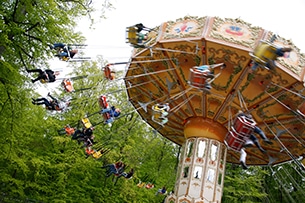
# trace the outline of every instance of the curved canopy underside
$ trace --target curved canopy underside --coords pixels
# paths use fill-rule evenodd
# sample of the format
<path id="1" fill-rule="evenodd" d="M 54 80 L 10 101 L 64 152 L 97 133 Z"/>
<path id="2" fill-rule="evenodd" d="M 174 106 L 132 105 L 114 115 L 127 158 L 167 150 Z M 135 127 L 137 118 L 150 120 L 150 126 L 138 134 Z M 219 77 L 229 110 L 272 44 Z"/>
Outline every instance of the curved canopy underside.
<path id="1" fill-rule="evenodd" d="M 128 95 L 131 102 L 143 119 L 159 132 L 163 136 L 180 145 L 184 143 L 184 124 L 187 119 L 193 117 L 201 117 L 210 119 L 228 128 L 232 122 L 232 118 L 241 108 L 247 109 L 253 116 L 258 125 L 275 144 L 267 145 L 261 142 L 262 146 L 268 151 L 268 156 L 262 153 L 255 147 L 247 148 L 247 164 L 252 165 L 261 165 L 281 163 L 298 157 L 305 152 L 304 119 L 296 111 L 298 107 L 304 100 L 305 93 L 303 84 L 304 78 L 304 55 L 299 53 L 299 49 L 291 42 L 279 37 L 273 43 L 278 46 L 288 46 L 294 49 L 287 58 L 279 58 L 276 63 L 277 67 L 276 72 L 261 68 L 250 74 L 250 68 L 251 58 L 249 54 L 261 40 L 270 40 L 273 33 L 258 27 L 253 27 L 249 24 L 239 19 L 222 19 L 214 17 L 188 17 L 164 23 L 149 33 L 150 41 L 146 48 L 135 48 L 125 78 Z M 190 68 L 200 65 L 226 63 L 226 69 L 215 68 L 215 75 L 220 74 L 212 83 L 212 89 L 210 95 L 204 91 L 193 87 L 189 84 Z M 163 126 L 152 120 L 152 106 L 158 103 L 169 103 L 171 110 L 168 117 L 169 121 Z M 239 163 L 239 154 L 231 150 L 228 150 L 227 162 Z"/>

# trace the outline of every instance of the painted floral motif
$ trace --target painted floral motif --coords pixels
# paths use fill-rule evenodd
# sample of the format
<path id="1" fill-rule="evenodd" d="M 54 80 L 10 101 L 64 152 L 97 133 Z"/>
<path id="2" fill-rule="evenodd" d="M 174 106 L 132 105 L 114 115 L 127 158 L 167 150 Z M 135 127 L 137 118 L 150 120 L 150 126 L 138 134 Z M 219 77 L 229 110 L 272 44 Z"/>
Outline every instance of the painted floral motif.
<path id="1" fill-rule="evenodd" d="M 227 26 L 229 27 L 225 29 L 226 32 L 233 35 L 241 36 L 245 33 L 242 31 L 242 28 L 237 26 L 231 25 L 232 26 Z"/>
<path id="2" fill-rule="evenodd" d="M 175 29 L 176 33 L 179 33 L 177 34 L 185 32 L 186 33 L 190 32 L 192 30 L 193 26 L 189 25 L 188 26 L 188 22 L 183 22 L 185 23 L 180 24 L 180 26 L 175 28 L 174 31 Z"/>

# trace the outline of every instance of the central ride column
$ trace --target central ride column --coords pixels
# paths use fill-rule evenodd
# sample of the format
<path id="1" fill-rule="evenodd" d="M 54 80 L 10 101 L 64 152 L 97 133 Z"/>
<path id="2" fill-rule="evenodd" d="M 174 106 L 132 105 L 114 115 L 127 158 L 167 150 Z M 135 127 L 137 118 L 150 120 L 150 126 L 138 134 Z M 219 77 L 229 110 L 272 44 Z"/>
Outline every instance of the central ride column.
<path id="1" fill-rule="evenodd" d="M 184 133 L 186 140 L 184 144 L 179 164 L 175 188 L 173 194 L 169 195 L 166 200 L 167 203 L 220 203 L 222 197 L 225 168 L 227 149 L 223 142 L 228 130 L 224 126 L 210 119 L 206 119 L 202 117 L 194 117 L 187 120 L 184 127 Z"/>

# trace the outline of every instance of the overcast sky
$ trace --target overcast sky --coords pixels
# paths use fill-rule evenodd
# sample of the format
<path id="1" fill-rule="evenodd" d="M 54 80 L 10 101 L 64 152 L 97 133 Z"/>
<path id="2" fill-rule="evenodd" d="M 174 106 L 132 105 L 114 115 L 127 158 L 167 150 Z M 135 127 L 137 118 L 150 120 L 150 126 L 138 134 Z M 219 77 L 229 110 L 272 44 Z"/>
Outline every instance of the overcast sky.
<path id="1" fill-rule="evenodd" d="M 101 21 L 95 25 L 96 29 L 91 31 L 87 29 L 84 33 L 88 40 L 87 43 L 101 49 L 99 54 L 103 55 L 110 60 L 115 60 L 114 57 L 130 57 L 130 50 L 129 45 L 125 43 L 125 28 L 140 22 L 149 27 L 154 27 L 160 25 L 161 23 L 183 17 L 187 15 L 196 16 L 217 16 L 223 18 L 240 18 L 254 26 L 258 26 L 276 33 L 287 39 L 291 39 L 296 46 L 301 49 L 301 52 L 305 52 L 305 43 L 303 29 L 304 29 L 305 9 L 305 0 L 293 0 L 289 1 L 279 0 L 258 0 L 254 1 L 240 0 L 185 0 L 180 1 L 176 0 L 155 0 L 151 1 L 137 0 L 113 0 L 113 4 L 116 9 L 106 13 L 107 19 Z"/>
<path id="2" fill-rule="evenodd" d="M 186 15 L 203 17 L 204 16 L 217 16 L 223 18 L 239 18 L 255 26 L 258 26 L 271 31 L 287 39 L 291 39 L 294 44 L 304 53 L 305 51 L 304 29 L 305 9 L 305 0 L 292 0 L 288 1 L 282 0 L 258 0 L 254 1 L 242 0 L 180 0 L 154 0 L 150 1 L 140 0 L 112 0 L 112 4 L 116 8 L 106 13 L 106 19 L 99 20 L 94 26 L 95 29 L 88 29 L 90 23 L 84 19 L 80 21 L 77 30 L 82 32 L 87 39 L 88 49 L 85 50 L 86 55 L 90 56 L 94 59 L 97 55 L 103 55 L 110 63 L 119 62 L 127 62 L 131 54 L 132 48 L 125 41 L 126 32 L 125 31 L 126 27 L 133 25 L 140 22 L 149 27 L 155 27 L 166 21 L 173 21 Z M 65 69 L 66 63 L 55 59 L 50 68 L 61 69 Z M 104 0 L 94 0 L 97 10 L 100 6 L 100 3 Z M 64 73 L 60 75 L 63 77 Z"/>

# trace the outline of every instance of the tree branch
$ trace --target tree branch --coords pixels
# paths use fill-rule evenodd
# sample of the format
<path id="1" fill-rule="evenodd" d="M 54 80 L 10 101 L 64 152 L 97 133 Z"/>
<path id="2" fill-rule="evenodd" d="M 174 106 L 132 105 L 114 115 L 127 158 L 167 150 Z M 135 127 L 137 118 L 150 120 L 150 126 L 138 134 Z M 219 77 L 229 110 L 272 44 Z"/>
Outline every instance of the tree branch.
<path id="1" fill-rule="evenodd" d="M 30 38 L 34 39 L 38 41 L 43 42 L 41 39 L 31 35 L 27 34 L 28 33 L 23 33 L 24 35 Z"/>

